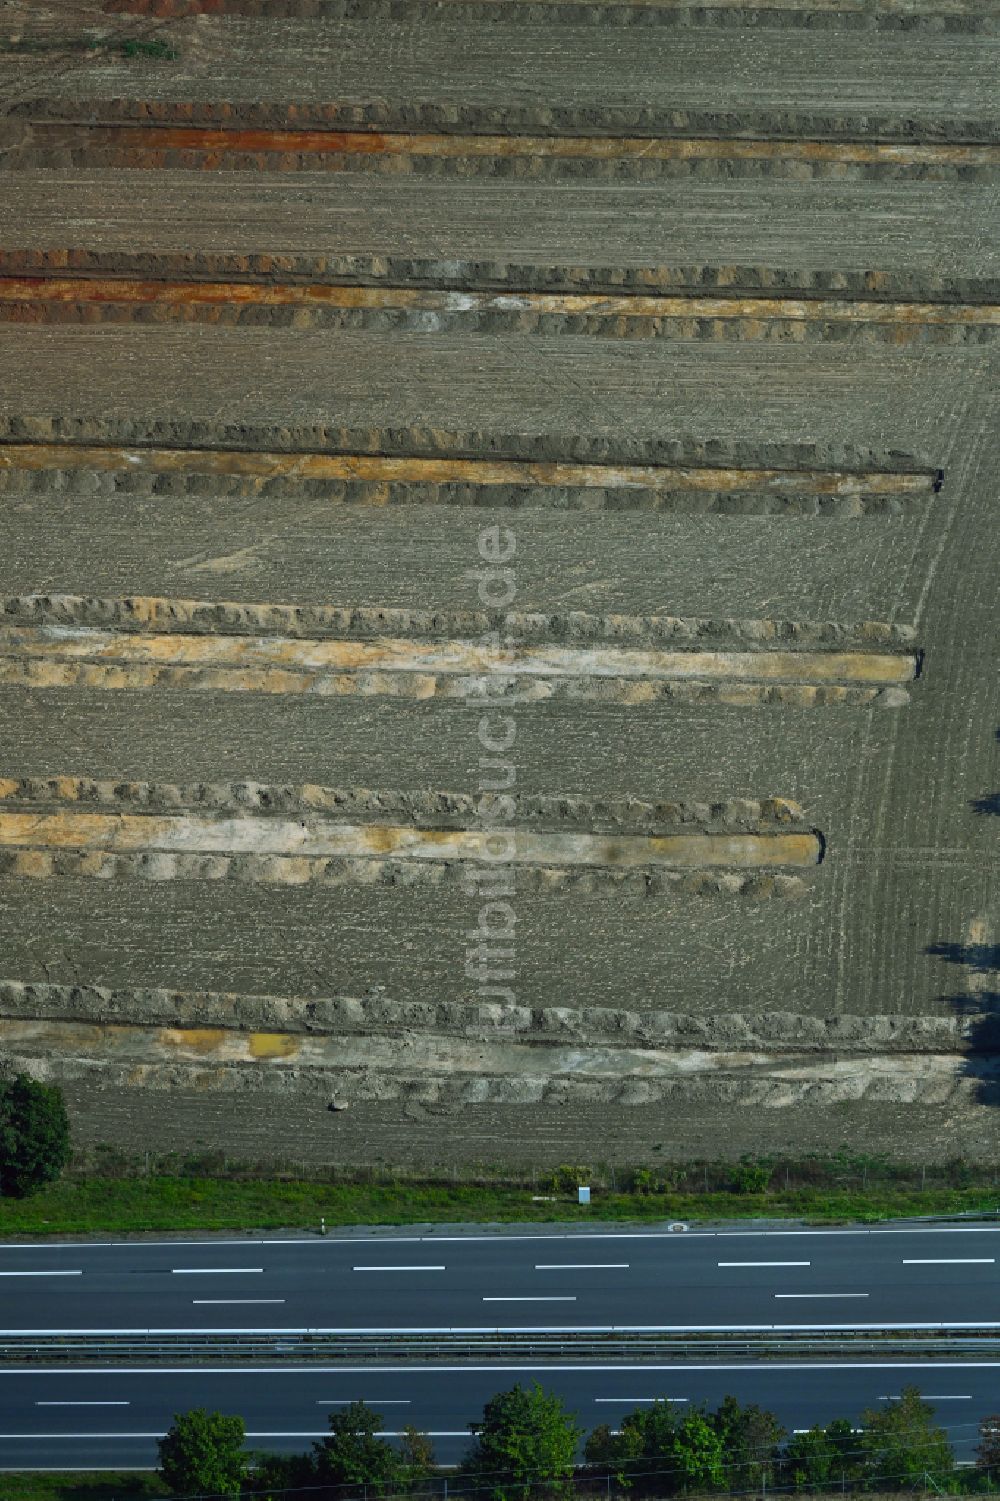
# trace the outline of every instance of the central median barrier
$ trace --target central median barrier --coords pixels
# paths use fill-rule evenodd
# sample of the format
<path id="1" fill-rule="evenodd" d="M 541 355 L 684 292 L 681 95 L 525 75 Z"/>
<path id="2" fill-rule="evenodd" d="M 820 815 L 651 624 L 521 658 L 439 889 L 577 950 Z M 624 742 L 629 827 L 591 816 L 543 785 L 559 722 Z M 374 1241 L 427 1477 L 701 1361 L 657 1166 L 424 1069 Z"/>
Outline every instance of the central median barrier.
<path id="1" fill-rule="evenodd" d="M 583 1360 L 614 1364 L 736 1361 L 945 1359 L 992 1360 L 1000 1357 L 1000 1329 L 942 1328 L 930 1329 L 786 1332 L 743 1332 L 681 1335 L 670 1333 L 515 1332 L 351 1333 L 297 1331 L 205 1332 L 124 1331 L 120 1333 L 5 1333 L 0 1339 L 0 1366 L 69 1364 L 134 1365 L 161 1363 L 270 1362 L 276 1360 L 354 1364 L 395 1362 L 457 1364 L 484 1362 L 578 1363 Z"/>

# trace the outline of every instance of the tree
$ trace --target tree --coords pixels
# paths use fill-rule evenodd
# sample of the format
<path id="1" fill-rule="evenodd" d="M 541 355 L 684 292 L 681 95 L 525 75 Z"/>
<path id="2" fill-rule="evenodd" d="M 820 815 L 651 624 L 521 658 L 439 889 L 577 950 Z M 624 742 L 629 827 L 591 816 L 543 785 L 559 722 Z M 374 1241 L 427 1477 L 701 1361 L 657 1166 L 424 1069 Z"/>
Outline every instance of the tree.
<path id="1" fill-rule="evenodd" d="M 419 1486 L 431 1476 L 436 1466 L 436 1462 L 433 1444 L 427 1434 L 422 1432 L 412 1425 L 406 1425 L 403 1430 L 400 1448 L 401 1472 L 404 1484 L 409 1487 Z"/>
<path id="2" fill-rule="evenodd" d="M 239 1496 L 246 1475 L 247 1459 L 244 1451 L 245 1427 L 242 1417 L 195 1409 L 175 1415 L 173 1425 L 158 1445 L 161 1477 L 175 1495 Z"/>
<path id="3" fill-rule="evenodd" d="M 712 1422 L 703 1411 L 691 1408 L 674 1428 L 672 1448 L 667 1451 L 671 1473 L 663 1477 L 670 1489 L 680 1492 L 719 1490 L 725 1486 L 724 1452 L 721 1438 Z"/>
<path id="4" fill-rule="evenodd" d="M 476 1437 L 463 1467 L 468 1477 L 489 1490 L 495 1501 L 507 1501 L 511 1497 L 527 1498 L 535 1487 L 556 1495 L 569 1490 L 581 1433 L 574 1418 L 567 1412 L 560 1398 L 536 1384 L 527 1389 L 518 1385 L 493 1397 L 485 1406 L 482 1424 L 469 1426 Z"/>
<path id="5" fill-rule="evenodd" d="M 844 1418 L 838 1418 L 828 1423 L 825 1430 L 828 1439 L 836 1450 L 837 1464 L 848 1474 L 852 1469 L 857 1470 L 861 1457 L 858 1447 L 858 1438 L 851 1420 Z"/>
<path id="6" fill-rule="evenodd" d="M 722 1444 L 730 1488 L 737 1490 L 757 1489 L 774 1482 L 774 1470 L 779 1446 L 786 1433 L 774 1414 L 754 1404 L 741 1405 L 733 1396 L 727 1396 L 714 1415 L 713 1422 Z"/>
<path id="7" fill-rule="evenodd" d="M 675 1464 L 675 1449 L 677 1441 L 678 1415 L 675 1406 L 662 1399 L 629 1415 L 642 1432 L 642 1457 L 644 1470 L 673 1471 Z M 653 1489 L 673 1489 L 672 1473 L 659 1479 L 653 1478 L 650 1482 Z"/>
<path id="8" fill-rule="evenodd" d="M 982 1418 L 979 1431 L 980 1441 L 976 1451 L 976 1462 L 978 1467 L 987 1471 L 1000 1473 L 1000 1413 Z"/>
<path id="9" fill-rule="evenodd" d="M 25 1197 L 59 1176 L 70 1157 L 69 1124 L 61 1092 L 58 1087 L 41 1084 L 23 1072 L 0 1078 L 0 1196 Z"/>
<path id="10" fill-rule="evenodd" d="M 585 1452 L 589 1462 L 614 1475 L 618 1484 L 625 1489 L 635 1484 L 658 1495 L 689 1491 L 718 1489 L 725 1484 L 722 1444 L 714 1425 L 701 1408 L 691 1408 L 681 1419 L 667 1401 L 656 1401 L 650 1407 L 627 1414 L 622 1418 L 619 1431 L 615 1434 L 606 1425 L 594 1430 L 587 1443 Z"/>
<path id="11" fill-rule="evenodd" d="M 858 1436 L 862 1456 L 864 1485 L 869 1489 L 909 1486 L 921 1481 L 926 1474 L 936 1479 L 950 1475 L 954 1466 L 954 1456 L 943 1430 L 933 1424 L 933 1408 L 922 1399 L 918 1388 L 910 1386 L 903 1389 L 899 1399 L 884 1408 L 866 1410 L 860 1418 L 862 1432 Z"/>
<path id="12" fill-rule="evenodd" d="M 632 1484 L 632 1474 L 643 1469 L 644 1430 L 640 1420 L 645 1414 L 633 1413 L 623 1417 L 619 1431 L 615 1432 L 606 1424 L 595 1427 L 588 1436 L 585 1446 L 585 1458 L 600 1474 L 613 1476 L 619 1489 L 628 1489 Z"/>
<path id="13" fill-rule="evenodd" d="M 797 1490 L 823 1490 L 839 1477 L 837 1466 L 837 1450 L 824 1427 L 816 1425 L 806 1431 L 793 1435 L 785 1449 L 785 1468 L 788 1480 Z"/>
<path id="14" fill-rule="evenodd" d="M 329 1436 L 314 1446 L 317 1477 L 321 1483 L 329 1485 L 361 1485 L 373 1487 L 377 1493 L 399 1488 L 404 1480 L 402 1459 L 391 1444 L 378 1436 L 384 1425 L 384 1418 L 362 1401 L 354 1401 L 342 1410 L 328 1415 Z"/>

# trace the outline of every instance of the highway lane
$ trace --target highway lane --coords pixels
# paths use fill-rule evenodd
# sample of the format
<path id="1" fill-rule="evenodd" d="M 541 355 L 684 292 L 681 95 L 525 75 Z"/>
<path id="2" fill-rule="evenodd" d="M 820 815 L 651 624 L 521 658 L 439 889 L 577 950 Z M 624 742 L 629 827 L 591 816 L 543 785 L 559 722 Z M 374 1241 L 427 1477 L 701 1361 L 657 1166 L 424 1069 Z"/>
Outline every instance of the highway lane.
<path id="1" fill-rule="evenodd" d="M 537 1363 L 455 1366 L 420 1363 L 382 1364 L 365 1367 L 300 1365 L 223 1369 L 7 1369 L 0 1372 L 0 1469 L 151 1466 L 156 1464 L 156 1442 L 176 1411 L 197 1405 L 241 1414 L 247 1425 L 249 1447 L 295 1453 L 323 1435 L 330 1411 L 361 1397 L 383 1415 L 386 1434 L 396 1435 L 409 1423 L 431 1434 L 441 1462 L 458 1462 L 486 1400 L 500 1389 L 537 1380 L 563 1397 L 586 1431 L 604 1421 L 613 1425 L 627 1411 L 661 1397 L 684 1407 L 702 1401 L 714 1408 L 728 1392 L 772 1409 L 790 1431 L 840 1415 L 856 1421 L 867 1406 L 883 1407 L 911 1383 L 926 1393 L 961 1458 L 971 1458 L 980 1418 L 999 1407 L 1000 1361 L 809 1362 L 605 1365 L 597 1362 L 555 1366 Z"/>
<path id="2" fill-rule="evenodd" d="M 449 1227 L 417 1233 L 90 1243 L 0 1245 L 0 1331 L 409 1330 L 572 1329 L 690 1330 L 859 1328 L 905 1326 L 1000 1327 L 1000 1226 L 854 1230 L 671 1232 L 665 1230 L 457 1233 Z"/>

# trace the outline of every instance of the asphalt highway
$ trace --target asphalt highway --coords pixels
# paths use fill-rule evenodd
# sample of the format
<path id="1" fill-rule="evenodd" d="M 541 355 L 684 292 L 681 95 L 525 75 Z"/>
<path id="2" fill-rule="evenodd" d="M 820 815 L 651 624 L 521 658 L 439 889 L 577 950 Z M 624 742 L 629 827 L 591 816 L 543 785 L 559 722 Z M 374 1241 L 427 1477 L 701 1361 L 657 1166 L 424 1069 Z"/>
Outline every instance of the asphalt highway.
<path id="1" fill-rule="evenodd" d="M 562 1365 L 527 1364 L 455 1366 L 415 1363 L 361 1367 L 285 1366 L 227 1369 L 7 1369 L 0 1372 L 0 1469 L 155 1467 L 156 1443 L 177 1411 L 198 1405 L 243 1415 L 251 1448 L 288 1452 L 305 1450 L 326 1431 L 328 1413 L 360 1397 L 382 1414 L 385 1434 L 396 1435 L 409 1423 L 430 1434 L 441 1463 L 457 1463 L 469 1442 L 469 1428 L 490 1396 L 517 1383 L 537 1382 L 561 1395 L 586 1429 L 617 1421 L 626 1412 L 660 1397 L 684 1405 L 705 1401 L 714 1408 L 728 1392 L 773 1410 L 790 1431 L 842 1415 L 856 1420 L 867 1406 L 884 1407 L 908 1385 L 917 1385 L 930 1399 L 960 1458 L 971 1458 L 981 1417 L 996 1410 L 1000 1362 L 925 1362 L 712 1364 Z"/>
<path id="2" fill-rule="evenodd" d="M 290 1238 L 106 1243 L 8 1244 L 0 1247 L 0 1334 L 18 1332 L 368 1331 L 611 1330 L 691 1331 L 969 1327 L 1000 1328 L 1000 1227 L 701 1232 L 639 1231 L 458 1232 L 447 1226 L 421 1233 L 337 1235 Z"/>

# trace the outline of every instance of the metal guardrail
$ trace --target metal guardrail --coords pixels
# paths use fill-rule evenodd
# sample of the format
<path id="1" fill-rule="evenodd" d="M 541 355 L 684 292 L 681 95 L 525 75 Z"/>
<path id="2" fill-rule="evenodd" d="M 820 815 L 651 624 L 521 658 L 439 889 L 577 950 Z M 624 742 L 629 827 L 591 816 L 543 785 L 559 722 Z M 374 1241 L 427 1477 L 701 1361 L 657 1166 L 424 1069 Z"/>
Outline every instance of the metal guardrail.
<path id="1" fill-rule="evenodd" d="M 896 1331 L 888 1337 L 866 1333 L 803 1337 L 793 1334 L 764 1337 L 674 1338 L 518 1333 L 489 1336 L 369 1336 L 272 1334 L 236 1335 L 48 1335 L 5 1335 L 0 1342 L 0 1364 L 147 1363 L 162 1361 L 203 1364 L 215 1361 L 272 1362 L 276 1360 L 366 1363 L 393 1361 L 463 1362 L 519 1359 L 552 1362 L 597 1358 L 612 1362 L 747 1360 L 914 1357 L 927 1358 L 995 1358 L 1000 1356 L 1000 1337 L 994 1332 L 971 1335 L 967 1330 L 955 1334 Z"/>

